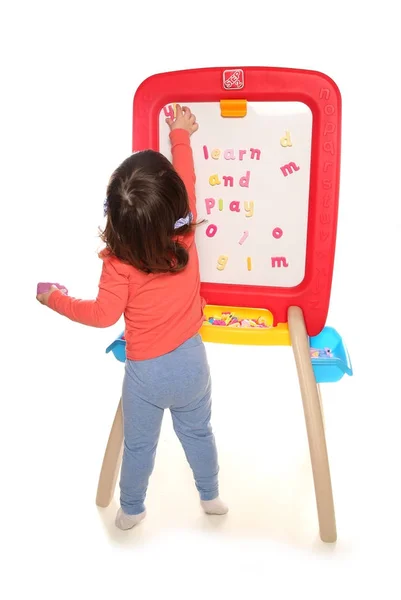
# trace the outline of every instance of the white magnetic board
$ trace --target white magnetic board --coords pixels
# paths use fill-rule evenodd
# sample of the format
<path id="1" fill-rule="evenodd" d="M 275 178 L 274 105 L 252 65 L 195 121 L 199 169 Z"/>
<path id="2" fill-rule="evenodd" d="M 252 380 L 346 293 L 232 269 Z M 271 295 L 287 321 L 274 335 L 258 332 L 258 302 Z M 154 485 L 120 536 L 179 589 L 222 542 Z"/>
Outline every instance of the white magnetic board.
<path id="1" fill-rule="evenodd" d="M 196 236 L 202 282 L 283 287 L 292 287 L 301 283 L 305 274 L 312 126 L 312 113 L 305 104 L 298 102 L 247 102 L 247 116 L 240 118 L 222 118 L 218 102 L 191 103 L 190 108 L 197 118 L 199 130 L 191 136 L 195 165 L 198 220 L 206 219 L 207 223 L 199 227 Z M 169 129 L 165 122 L 166 114 L 172 107 L 165 107 L 160 113 L 160 151 L 171 160 Z"/>

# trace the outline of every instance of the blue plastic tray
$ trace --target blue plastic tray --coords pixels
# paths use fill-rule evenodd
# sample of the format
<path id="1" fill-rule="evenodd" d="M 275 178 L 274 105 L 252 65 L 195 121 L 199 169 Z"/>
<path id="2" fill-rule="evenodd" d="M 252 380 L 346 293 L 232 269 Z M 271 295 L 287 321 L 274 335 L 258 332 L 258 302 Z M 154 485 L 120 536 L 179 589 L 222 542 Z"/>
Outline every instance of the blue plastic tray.
<path id="1" fill-rule="evenodd" d="M 316 358 L 312 358 L 312 365 L 317 383 L 337 382 L 346 374 L 352 377 L 353 371 L 349 355 L 341 337 L 335 329 L 331 327 L 325 327 L 319 335 L 314 337 L 310 338 L 310 347 L 318 349 L 329 348 L 333 357 Z M 126 342 L 123 338 L 124 332 L 119 337 L 107 347 L 106 353 L 112 352 L 115 358 L 119 361 L 124 363 L 126 359 Z"/>
<path id="2" fill-rule="evenodd" d="M 126 362 L 126 342 L 123 338 L 124 332 L 119 335 L 119 337 L 106 348 L 106 353 L 112 352 L 114 356 L 118 361 L 122 362 Z"/>
<path id="3" fill-rule="evenodd" d="M 328 357 L 320 358 L 312 358 L 312 363 L 317 383 L 338 382 L 345 374 L 352 376 L 353 372 L 350 358 L 342 339 L 338 332 L 333 327 L 325 327 L 319 335 L 314 337 L 310 338 L 310 347 L 318 349 L 329 348 L 332 354 L 332 358 Z"/>

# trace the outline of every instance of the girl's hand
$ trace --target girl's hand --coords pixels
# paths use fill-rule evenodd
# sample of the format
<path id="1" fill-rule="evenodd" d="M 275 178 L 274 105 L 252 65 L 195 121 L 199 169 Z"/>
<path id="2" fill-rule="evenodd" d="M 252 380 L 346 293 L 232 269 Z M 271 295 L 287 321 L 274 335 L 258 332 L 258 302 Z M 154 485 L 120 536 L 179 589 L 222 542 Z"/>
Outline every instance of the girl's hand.
<path id="1" fill-rule="evenodd" d="M 39 294 L 36 297 L 37 300 L 42 304 L 48 306 L 48 304 L 49 298 L 52 293 L 58 289 L 56 286 L 51 286 L 50 290 L 48 292 Z"/>
<path id="2" fill-rule="evenodd" d="M 183 129 L 189 132 L 190 135 L 198 130 L 199 126 L 196 122 L 196 118 L 188 107 L 182 107 L 178 104 L 176 104 L 176 115 L 175 119 L 167 118 L 166 122 L 170 128 L 171 132 L 175 129 Z"/>

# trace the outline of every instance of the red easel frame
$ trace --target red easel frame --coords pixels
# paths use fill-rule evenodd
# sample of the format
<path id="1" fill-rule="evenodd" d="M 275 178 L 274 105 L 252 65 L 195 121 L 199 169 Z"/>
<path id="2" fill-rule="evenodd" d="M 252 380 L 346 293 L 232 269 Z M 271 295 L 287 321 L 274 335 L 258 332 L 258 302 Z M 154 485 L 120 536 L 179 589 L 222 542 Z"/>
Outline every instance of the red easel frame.
<path id="1" fill-rule="evenodd" d="M 139 87 L 135 95 L 133 110 L 133 152 L 148 148 L 159 149 L 159 114 L 163 107 L 178 100 L 187 104 L 194 102 L 218 102 L 223 99 L 245 99 L 250 102 L 261 101 L 297 101 L 305 103 L 311 110 L 313 117 L 309 205 L 305 278 L 297 287 L 287 288 L 208 283 L 202 282 L 202 294 L 208 304 L 218 305 L 266 308 L 272 312 L 275 324 L 286 321 L 289 306 L 300 306 L 304 315 L 307 331 L 310 336 L 317 335 L 324 327 L 329 306 L 335 251 L 339 192 L 341 130 L 341 95 L 335 83 L 327 76 L 319 72 L 291 69 L 256 67 L 220 67 L 172 72 L 155 75 L 145 80 Z M 226 70 L 242 71 L 245 85 L 240 89 L 224 89 L 224 74 Z"/>

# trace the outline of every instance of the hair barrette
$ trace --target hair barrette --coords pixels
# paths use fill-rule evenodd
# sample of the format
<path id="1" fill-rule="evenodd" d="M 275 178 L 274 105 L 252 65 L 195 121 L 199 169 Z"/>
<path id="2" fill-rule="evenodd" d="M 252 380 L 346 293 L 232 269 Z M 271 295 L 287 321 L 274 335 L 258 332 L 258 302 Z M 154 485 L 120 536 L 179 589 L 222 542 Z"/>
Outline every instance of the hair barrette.
<path id="1" fill-rule="evenodd" d="M 185 217 L 181 218 L 180 219 L 176 221 L 174 228 L 174 229 L 178 229 L 186 225 L 190 225 L 189 224 L 192 220 L 193 216 L 191 212 Z"/>

